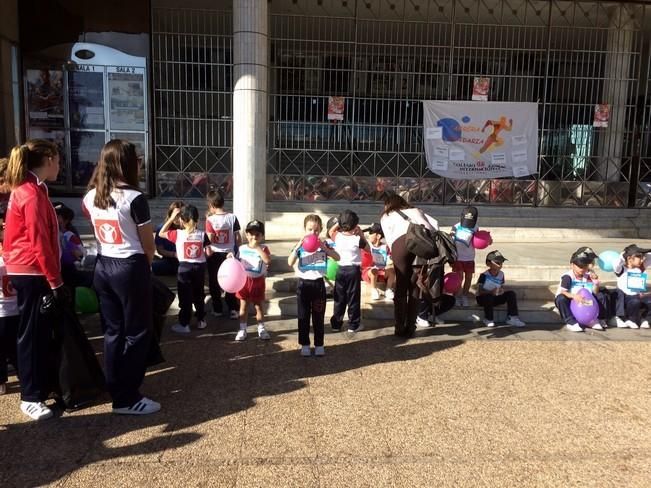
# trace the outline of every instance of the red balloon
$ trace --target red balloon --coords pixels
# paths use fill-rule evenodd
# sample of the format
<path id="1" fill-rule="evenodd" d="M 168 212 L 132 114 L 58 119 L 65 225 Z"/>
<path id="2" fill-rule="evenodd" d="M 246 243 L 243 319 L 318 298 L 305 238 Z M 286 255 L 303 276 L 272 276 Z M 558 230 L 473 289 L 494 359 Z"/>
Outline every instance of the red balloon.
<path id="1" fill-rule="evenodd" d="M 302 244 L 303 249 L 307 252 L 314 252 L 318 250 L 320 246 L 320 241 L 318 236 L 314 234 L 309 234 L 304 237 Z"/>
<path id="2" fill-rule="evenodd" d="M 460 290 L 461 286 L 461 279 L 458 273 L 454 272 L 450 272 L 444 275 L 444 280 L 443 291 L 448 294 L 454 295 Z"/>

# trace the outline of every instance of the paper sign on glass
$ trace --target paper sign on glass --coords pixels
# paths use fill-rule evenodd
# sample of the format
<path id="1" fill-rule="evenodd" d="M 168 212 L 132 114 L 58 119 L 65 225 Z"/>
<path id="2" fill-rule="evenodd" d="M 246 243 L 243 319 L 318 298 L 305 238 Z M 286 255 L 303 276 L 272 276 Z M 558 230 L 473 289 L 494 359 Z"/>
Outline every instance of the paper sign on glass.
<path id="1" fill-rule="evenodd" d="M 452 161 L 465 161 L 465 152 L 463 149 L 451 147 L 449 151 L 449 160 Z"/>
<path id="2" fill-rule="evenodd" d="M 503 153 L 497 153 L 492 155 L 492 164 L 501 164 L 501 165 L 505 164 L 506 160 L 506 155 Z"/>
<path id="3" fill-rule="evenodd" d="M 439 139 L 439 140 L 443 138 L 442 127 L 428 127 L 426 131 L 426 139 L 428 140 L 435 139 Z"/>
<path id="4" fill-rule="evenodd" d="M 449 148 L 446 146 L 436 146 L 434 150 L 434 155 L 437 157 L 444 158 L 448 159 Z"/>
<path id="5" fill-rule="evenodd" d="M 517 178 L 518 177 L 522 177 L 527 176 L 531 173 L 526 165 L 518 165 L 513 167 L 513 176 Z"/>
<path id="6" fill-rule="evenodd" d="M 524 135 L 521 135 L 517 136 L 513 136 L 512 139 L 512 144 L 513 146 L 518 145 L 523 145 L 527 144 L 527 137 Z"/>
<path id="7" fill-rule="evenodd" d="M 448 161 L 446 160 L 439 159 L 435 159 L 432 164 L 432 168 L 431 166 L 432 171 L 447 171 L 448 167 Z"/>
<path id="8" fill-rule="evenodd" d="M 521 163 L 526 162 L 528 158 L 527 155 L 527 151 L 526 146 L 525 148 L 514 150 L 512 153 L 512 162 L 515 163 Z"/>

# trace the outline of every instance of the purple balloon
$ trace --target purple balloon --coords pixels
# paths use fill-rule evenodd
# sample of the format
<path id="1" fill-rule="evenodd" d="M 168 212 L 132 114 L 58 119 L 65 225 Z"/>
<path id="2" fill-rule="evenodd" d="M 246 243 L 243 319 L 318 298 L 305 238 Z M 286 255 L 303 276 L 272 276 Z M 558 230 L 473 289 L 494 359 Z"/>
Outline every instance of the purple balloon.
<path id="1" fill-rule="evenodd" d="M 590 305 L 584 305 L 573 299 L 570 304 L 570 308 L 574 316 L 577 320 L 579 324 L 586 326 L 592 323 L 597 319 L 599 312 L 599 305 L 595 296 L 586 288 L 582 288 L 576 293 L 581 297 L 590 301 Z"/>

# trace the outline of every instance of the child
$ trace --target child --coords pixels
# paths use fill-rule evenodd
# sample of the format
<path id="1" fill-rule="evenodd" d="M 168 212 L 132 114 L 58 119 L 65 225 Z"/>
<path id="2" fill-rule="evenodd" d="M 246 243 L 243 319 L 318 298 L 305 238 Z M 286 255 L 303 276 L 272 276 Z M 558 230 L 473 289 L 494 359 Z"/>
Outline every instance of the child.
<path id="1" fill-rule="evenodd" d="M 333 240 L 329 237 L 330 235 L 330 231 L 338 222 L 337 217 L 331 217 L 326 224 L 326 234 L 325 243 L 329 248 L 334 249 L 335 245 Z M 326 298 L 333 298 L 334 288 L 334 283 L 326 276 L 324 276 L 324 280 L 326 289 Z"/>
<path id="2" fill-rule="evenodd" d="M 478 218 L 478 211 L 476 207 L 469 206 L 463 209 L 460 221 L 452 227 L 451 234 L 455 242 L 457 251 L 457 259 L 453 266 L 453 272 L 458 273 L 463 284 L 462 290 L 458 297 L 461 307 L 468 307 L 468 296 L 475 270 L 475 249 L 472 242 L 474 233 L 478 230 L 477 222 Z"/>
<path id="3" fill-rule="evenodd" d="M 264 224 L 256 219 L 247 224 L 245 231 L 247 244 L 240 247 L 238 254 L 247 274 L 245 286 L 236 294 L 240 301 L 239 315 L 240 327 L 235 339 L 237 341 L 244 341 L 247 336 L 247 312 L 249 303 L 253 303 L 256 311 L 257 326 L 259 339 L 269 340 L 270 336 L 265 327 L 262 307 L 265 297 L 265 279 L 268 267 L 271 262 L 270 249 L 262 243 L 264 238 Z"/>
<path id="4" fill-rule="evenodd" d="M 198 209 L 192 205 L 184 205 L 181 209 L 175 208 L 161 229 L 159 235 L 175 244 L 179 265 L 177 273 L 177 283 L 179 303 L 179 323 L 172 326 L 172 331 L 181 334 L 189 334 L 192 311 L 192 306 L 194 305 L 198 329 L 206 329 L 204 305 L 204 284 L 206 268 L 206 253 L 205 249 L 209 249 L 210 242 L 205 232 L 197 228 L 199 217 Z M 168 230 L 178 218 L 182 228 L 177 230 Z"/>
<path id="5" fill-rule="evenodd" d="M 61 250 L 61 271 L 64 284 L 70 288 L 73 293 L 75 287 L 80 286 L 90 287 L 92 284 L 92 272 L 82 272 L 77 268 L 77 264 L 81 262 L 86 255 L 86 251 L 76 229 L 71 225 L 74 218 L 74 211 L 62 203 L 58 202 L 54 207 L 56 212 L 59 225 L 59 230 Z"/>
<path id="6" fill-rule="evenodd" d="M 484 312 L 485 316 L 483 322 L 488 327 L 495 327 L 493 308 L 498 305 L 507 304 L 507 317 L 506 324 L 515 327 L 523 327 L 526 325 L 518 316 L 517 297 L 513 290 L 504 291 L 503 288 L 505 282 L 505 278 L 502 269 L 503 264 L 507 259 L 497 250 L 487 253 L 486 260 L 487 270 L 480 275 L 478 281 L 478 294 L 476 298 L 477 303 L 484 308 Z"/>
<path id="7" fill-rule="evenodd" d="M 302 247 L 303 238 L 293 248 L 288 258 L 288 263 L 291 267 L 298 261 L 296 272 L 298 278 L 297 295 L 299 342 L 301 346 L 301 355 L 306 357 L 311 355 L 309 331 L 311 316 L 314 333 L 315 356 L 321 356 L 325 355 L 324 344 L 324 321 L 326 301 L 326 293 L 324 279 L 327 267 L 327 258 L 338 260 L 340 256 L 322 241 L 319 249 L 310 253 Z M 318 215 L 311 214 L 304 218 L 304 228 L 306 235 L 320 235 L 322 228 L 322 221 Z"/>
<path id="8" fill-rule="evenodd" d="M 161 237 L 159 232 L 164 224 L 160 224 L 155 230 L 155 241 L 156 251 L 160 257 L 155 259 L 152 263 L 152 273 L 157 276 L 176 276 L 178 272 L 178 265 L 179 263 L 176 252 L 176 246 L 168 240 Z M 179 201 L 172 201 L 168 208 L 165 220 L 169 219 L 174 209 L 179 209 L 183 207 L 183 202 Z M 174 222 L 168 230 L 176 230 L 180 228 L 179 222 Z"/>
<path id="9" fill-rule="evenodd" d="M 330 231 L 330 236 L 334 242 L 336 251 L 340 258 L 335 285 L 334 300 L 334 312 L 330 322 L 333 330 L 337 331 L 341 330 L 343 323 L 343 317 L 347 308 L 349 321 L 348 332 L 355 333 L 361 331 L 363 327 L 360 322 L 361 316 L 361 249 L 370 249 L 358 224 L 359 219 L 356 213 L 350 210 L 346 210 L 338 216 L 338 223 L 334 225 Z"/>
<path id="10" fill-rule="evenodd" d="M 382 292 L 377 286 L 378 282 L 386 282 L 386 292 L 384 293 L 386 300 L 393 300 L 394 296 L 395 275 L 390 260 L 390 251 L 387 245 L 382 243 L 383 236 L 381 225 L 377 223 L 372 223 L 370 227 L 363 230 L 370 235 L 368 240 L 370 251 L 362 250 L 362 279 L 371 285 L 371 296 L 373 300 L 380 300 Z"/>
<path id="11" fill-rule="evenodd" d="M 641 328 L 650 329 L 651 311 L 651 296 L 646 292 L 647 288 L 646 281 L 647 275 L 645 270 L 649 260 L 648 254 L 651 250 L 639 248 L 636 244 L 625 247 L 620 259 L 614 266 L 614 271 L 617 278 L 616 305 L 616 321 L 617 327 L 634 329 Z"/>
<path id="12" fill-rule="evenodd" d="M 209 289 L 212 300 L 213 316 L 223 316 L 223 309 L 221 295 L 222 291 L 217 278 L 219 268 L 230 252 L 236 254 L 241 242 L 240 225 L 236 216 L 224 210 L 224 199 L 222 193 L 217 190 L 210 190 L 207 195 L 208 213 L 206 219 L 206 232 L 210 240 L 212 254 L 207 258 L 208 267 Z M 233 293 L 225 293 L 225 300 L 229 317 L 233 319 L 239 318 L 239 302 Z"/>
<path id="13" fill-rule="evenodd" d="M 558 289 L 556 293 L 555 304 L 558 309 L 567 329 L 572 332 L 583 332 L 583 328 L 578 322 L 572 313 L 570 307 L 571 300 L 575 299 L 585 301 L 576 295 L 581 288 L 587 288 L 598 302 L 600 310 L 599 316 L 604 318 L 608 309 L 608 299 L 604 293 L 599 290 L 599 282 L 598 277 L 592 269 L 593 263 L 596 258 L 596 254 L 590 247 L 582 247 L 576 250 L 571 257 L 571 270 L 562 275 Z M 594 322 L 585 326 L 594 330 L 604 330 L 606 323 L 602 320 L 595 320 Z"/>
<path id="14" fill-rule="evenodd" d="M 6 385 L 8 378 L 7 363 L 8 361 L 15 366 L 17 362 L 16 356 L 18 324 L 19 318 L 16 293 L 10 282 L 9 277 L 6 273 L 6 268 L 1 253 L 1 245 L 4 239 L 4 213 L 0 217 L 0 282 L 1 286 L 0 291 L 0 395 L 6 394 Z"/>

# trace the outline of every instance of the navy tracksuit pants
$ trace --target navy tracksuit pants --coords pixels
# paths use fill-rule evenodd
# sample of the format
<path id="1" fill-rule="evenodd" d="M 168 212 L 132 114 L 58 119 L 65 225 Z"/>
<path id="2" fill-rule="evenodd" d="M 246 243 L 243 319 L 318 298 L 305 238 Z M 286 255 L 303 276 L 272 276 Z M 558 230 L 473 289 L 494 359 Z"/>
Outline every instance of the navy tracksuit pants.
<path id="1" fill-rule="evenodd" d="M 50 287 L 44 276 L 15 275 L 10 278 L 13 286 L 17 293 L 17 302 L 20 316 L 18 324 L 17 345 L 17 362 L 21 391 L 21 399 L 29 402 L 45 401 L 50 393 L 50 361 L 54 329 L 50 322 L 51 318 L 40 313 L 40 308 L 43 297 L 51 293 Z"/>
<path id="2" fill-rule="evenodd" d="M 8 362 L 17 367 L 17 334 L 19 322 L 19 315 L 13 315 L 15 316 L 0 317 L 0 384 L 8 382 L 8 375 L 7 364 Z"/>
<path id="3" fill-rule="evenodd" d="M 571 300 L 560 293 L 555 299 L 555 304 L 565 324 L 573 324 L 578 322 L 571 311 L 570 305 Z M 599 305 L 599 312 L 598 319 L 607 319 L 612 315 L 610 312 L 611 308 L 609 292 L 600 290 L 597 294 L 593 294 Z"/>
<path id="4" fill-rule="evenodd" d="M 517 297 L 515 291 L 509 290 L 504 292 L 500 295 L 486 294 L 477 295 L 476 300 L 478 304 L 484 308 L 485 319 L 491 321 L 494 319 L 494 307 L 507 303 L 507 314 L 510 318 L 518 315 Z"/>
<path id="5" fill-rule="evenodd" d="M 196 312 L 195 315 L 198 320 L 203 320 L 205 316 L 204 305 L 205 294 L 204 287 L 206 268 L 206 263 L 196 263 L 180 262 L 178 270 L 177 281 L 179 305 L 179 323 L 184 326 L 190 324 L 193 304 Z"/>
<path id="6" fill-rule="evenodd" d="M 99 299 L 104 337 L 104 355 L 106 384 L 113 401 L 113 408 L 129 407 L 143 398 L 139 390 L 144 378 L 147 357 L 152 335 L 152 288 L 150 267 L 145 254 L 137 254 L 127 258 L 113 258 L 99 255 L 95 269 L 94 286 Z"/>
<path id="7" fill-rule="evenodd" d="M 421 298 L 419 304 L 418 317 L 424 320 L 429 320 L 430 313 L 434 315 L 434 317 L 441 315 L 453 308 L 456 300 L 454 296 L 446 294 L 441 294 L 439 298 L 433 301 L 427 298 Z"/>
<path id="8" fill-rule="evenodd" d="M 361 318 L 361 270 L 360 266 L 352 265 L 350 266 L 340 266 L 337 272 L 334 293 L 334 309 L 331 324 L 332 328 L 337 330 L 342 328 L 344 315 L 348 309 L 349 329 L 355 330 L 359 327 Z"/>
<path id="9" fill-rule="evenodd" d="M 639 295 L 627 295 L 622 290 L 616 289 L 616 315 L 623 320 L 630 319 L 639 325 L 642 320 L 651 320 L 651 297 L 645 296 L 641 298 Z"/>
<path id="10" fill-rule="evenodd" d="M 222 291 L 217 278 L 219 268 L 226 259 L 227 257 L 227 253 L 214 252 L 212 255 L 207 257 L 208 278 L 209 284 L 209 291 L 212 299 L 213 307 L 213 312 L 222 313 L 222 304 L 221 295 Z M 225 292 L 224 297 L 228 310 L 229 311 L 239 311 L 239 302 L 235 295 L 236 294 Z"/>
<path id="11" fill-rule="evenodd" d="M 317 347 L 324 345 L 324 319 L 326 303 L 326 297 L 325 284 L 323 278 L 312 280 L 299 278 L 297 289 L 297 301 L 299 340 L 299 344 L 305 346 L 310 346 L 310 317 L 312 320 L 312 325 L 314 329 L 314 345 Z"/>

